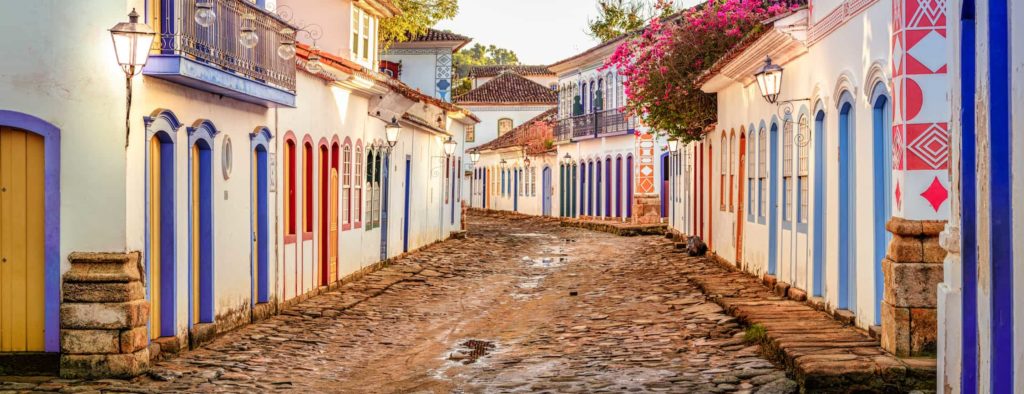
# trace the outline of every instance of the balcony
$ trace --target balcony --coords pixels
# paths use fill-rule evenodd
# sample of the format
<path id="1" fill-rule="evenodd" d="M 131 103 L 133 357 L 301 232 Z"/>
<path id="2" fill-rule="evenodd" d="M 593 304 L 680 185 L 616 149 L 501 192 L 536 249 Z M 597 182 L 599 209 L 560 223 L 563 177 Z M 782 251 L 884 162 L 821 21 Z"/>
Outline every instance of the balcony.
<path id="1" fill-rule="evenodd" d="M 284 37 L 281 32 L 286 28 L 296 29 L 277 16 L 246 0 L 212 0 L 216 19 L 210 27 L 203 27 L 194 21 L 197 0 L 164 0 L 160 5 L 163 24 L 159 26 L 160 39 L 155 42 L 154 54 L 142 72 L 146 75 L 163 79 L 198 89 L 269 107 L 294 107 L 296 90 L 296 61 L 292 59 L 285 60 L 277 55 L 277 48 Z M 243 23 L 251 23 L 259 37 L 258 45 L 251 49 L 241 46 L 239 39 Z"/>
<path id="2" fill-rule="evenodd" d="M 554 138 L 556 143 L 567 142 L 571 140 L 572 136 L 572 118 L 559 119 L 556 125 L 555 130 Z"/>
<path id="3" fill-rule="evenodd" d="M 633 132 L 637 126 L 636 118 L 624 114 L 619 108 L 606 110 L 594 113 L 576 116 L 560 120 L 556 130 L 556 141 L 562 141 L 561 134 L 571 135 L 572 140 L 582 140 L 601 137 L 610 137 L 628 134 Z"/>

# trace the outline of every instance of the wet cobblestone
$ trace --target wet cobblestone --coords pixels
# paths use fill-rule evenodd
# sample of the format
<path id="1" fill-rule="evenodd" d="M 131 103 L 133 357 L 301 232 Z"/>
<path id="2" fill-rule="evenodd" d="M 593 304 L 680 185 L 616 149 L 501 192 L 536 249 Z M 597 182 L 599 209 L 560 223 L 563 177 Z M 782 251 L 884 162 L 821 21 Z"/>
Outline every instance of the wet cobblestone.
<path id="1" fill-rule="evenodd" d="M 409 392 L 443 393 L 508 392 L 685 392 L 790 393 L 797 388 L 778 367 L 761 357 L 758 346 L 745 343 L 741 327 L 716 304 L 707 300 L 690 278 L 700 273 L 662 237 L 623 237 L 560 226 L 557 222 L 536 218 L 511 219 L 475 214 L 469 218 L 469 238 L 437 244 L 403 258 L 395 264 L 330 293 L 311 298 L 277 316 L 223 336 L 206 347 L 157 364 L 149 375 L 130 381 L 79 381 L 48 378 L 0 378 L 0 391 L 237 392 L 271 391 L 368 393 Z M 466 362 L 475 348 L 485 349 L 474 362 Z M 471 339 L 489 342 L 493 347 L 473 342 L 470 349 L 465 346 Z"/>

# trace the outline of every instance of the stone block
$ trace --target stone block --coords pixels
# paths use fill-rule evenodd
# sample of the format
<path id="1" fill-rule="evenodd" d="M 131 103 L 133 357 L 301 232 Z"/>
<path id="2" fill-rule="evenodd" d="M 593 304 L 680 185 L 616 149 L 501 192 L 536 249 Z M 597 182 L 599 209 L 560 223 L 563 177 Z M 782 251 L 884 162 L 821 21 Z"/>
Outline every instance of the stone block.
<path id="1" fill-rule="evenodd" d="M 944 231 L 947 221 L 925 220 L 921 222 L 922 230 L 922 235 L 928 237 L 937 236 Z"/>
<path id="2" fill-rule="evenodd" d="M 887 230 L 895 235 L 915 237 L 923 234 L 923 222 L 921 221 L 909 220 L 894 216 L 887 222 L 886 227 Z"/>
<path id="3" fill-rule="evenodd" d="M 110 282 L 104 283 L 82 282 L 65 282 L 63 285 L 63 296 L 65 302 L 84 302 L 107 303 L 127 302 L 132 301 L 141 300 L 145 298 L 145 290 L 141 282 L 137 281 L 131 282 Z"/>
<path id="4" fill-rule="evenodd" d="M 882 263 L 882 269 L 884 277 L 884 290 L 883 299 L 891 305 L 899 307 L 916 307 L 935 308 L 937 304 L 937 286 L 943 279 L 943 267 L 937 264 L 917 263 L 898 263 L 886 258 Z"/>
<path id="5" fill-rule="evenodd" d="M 897 307 L 883 301 L 881 313 L 882 320 L 881 341 L 882 348 L 892 353 L 898 357 L 909 357 L 911 354 L 911 340 L 910 336 L 911 318 L 910 309 L 903 307 Z"/>
<path id="6" fill-rule="evenodd" d="M 80 355 L 66 354 L 61 356 L 60 374 L 62 378 L 71 379 L 122 378 L 126 379 L 138 376 L 148 371 L 150 363 L 150 357 L 147 348 L 133 353 L 122 354 Z"/>
<path id="7" fill-rule="evenodd" d="M 219 333 L 217 324 L 213 323 L 201 323 L 193 326 L 189 332 L 189 345 L 190 349 L 196 349 L 205 344 L 210 342 L 216 338 L 218 333 Z"/>
<path id="8" fill-rule="evenodd" d="M 147 301 L 141 300 L 124 303 L 65 303 L 61 305 L 61 325 L 63 329 L 127 329 L 145 326 L 148 321 L 149 305 Z"/>
<path id="9" fill-rule="evenodd" d="M 107 354 L 120 352 L 119 333 L 117 330 L 85 330 L 63 329 L 60 333 L 61 352 L 67 354 Z"/>
<path id="10" fill-rule="evenodd" d="M 762 278 L 763 283 L 767 286 L 772 289 L 774 289 L 777 282 L 778 282 L 777 278 L 773 275 L 769 274 L 764 274 Z"/>
<path id="11" fill-rule="evenodd" d="M 149 331 L 147 327 L 143 326 L 127 330 L 120 331 L 119 340 L 120 353 L 132 353 L 146 348 L 149 342 L 148 337 Z"/>
<path id="12" fill-rule="evenodd" d="M 778 281 L 773 288 L 775 294 L 780 297 L 786 297 L 786 296 L 791 285 L 785 282 Z"/>
<path id="13" fill-rule="evenodd" d="M 86 253 L 76 252 L 70 254 L 68 258 L 71 264 L 71 269 L 64 276 L 64 282 L 72 282 L 76 283 L 87 282 L 129 282 L 142 280 L 139 252 L 125 253 Z"/>
<path id="14" fill-rule="evenodd" d="M 922 242 L 919 238 L 899 236 L 894 236 L 888 247 L 887 254 L 888 258 L 901 263 L 914 263 L 923 261 L 923 247 Z"/>
<path id="15" fill-rule="evenodd" d="M 943 264 L 945 258 L 947 254 L 947 252 L 941 245 L 937 236 L 933 237 L 929 237 L 922 240 L 922 248 L 923 252 L 922 261 L 926 263 L 937 264 Z"/>
<path id="16" fill-rule="evenodd" d="M 176 337 L 160 337 L 152 341 L 160 346 L 160 354 L 176 354 L 180 352 L 183 348 L 184 343 L 187 342 L 184 339 Z"/>
<path id="17" fill-rule="evenodd" d="M 802 302 L 807 299 L 807 291 L 793 287 L 790 287 L 788 291 L 788 298 L 795 301 Z"/>
<path id="18" fill-rule="evenodd" d="M 937 349 L 938 332 L 937 327 L 937 309 L 933 308 L 910 308 L 910 325 L 909 329 L 910 343 L 910 351 L 912 357 L 934 357 L 936 353 Z"/>

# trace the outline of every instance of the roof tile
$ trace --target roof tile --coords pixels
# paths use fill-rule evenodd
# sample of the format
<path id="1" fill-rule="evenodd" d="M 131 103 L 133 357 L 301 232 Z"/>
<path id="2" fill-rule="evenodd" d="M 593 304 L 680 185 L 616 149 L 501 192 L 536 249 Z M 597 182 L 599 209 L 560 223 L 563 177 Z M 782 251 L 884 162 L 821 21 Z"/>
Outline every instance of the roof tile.
<path id="1" fill-rule="evenodd" d="M 525 104 L 548 104 L 553 105 L 557 104 L 557 93 L 551 89 L 514 73 L 506 72 L 468 92 L 455 98 L 454 102 L 461 103 Z"/>

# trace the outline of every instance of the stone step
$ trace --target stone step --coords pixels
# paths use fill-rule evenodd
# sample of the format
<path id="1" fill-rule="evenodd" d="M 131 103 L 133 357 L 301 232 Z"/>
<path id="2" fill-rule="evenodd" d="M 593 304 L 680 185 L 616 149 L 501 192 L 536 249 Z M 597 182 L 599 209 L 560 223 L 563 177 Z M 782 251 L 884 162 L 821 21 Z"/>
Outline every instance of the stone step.
<path id="1" fill-rule="evenodd" d="M 138 252 L 126 253 L 86 253 L 76 252 L 70 254 L 68 258 L 71 264 L 71 268 L 63 277 L 64 283 L 100 283 L 111 282 L 124 283 L 136 281 L 142 281 L 142 274 L 143 270 Z"/>

